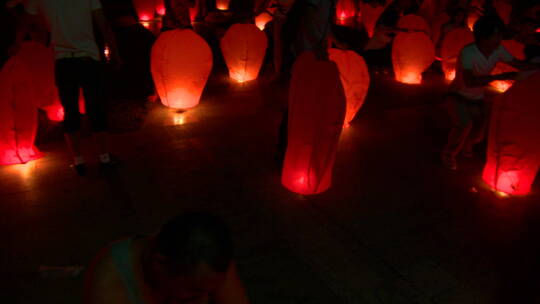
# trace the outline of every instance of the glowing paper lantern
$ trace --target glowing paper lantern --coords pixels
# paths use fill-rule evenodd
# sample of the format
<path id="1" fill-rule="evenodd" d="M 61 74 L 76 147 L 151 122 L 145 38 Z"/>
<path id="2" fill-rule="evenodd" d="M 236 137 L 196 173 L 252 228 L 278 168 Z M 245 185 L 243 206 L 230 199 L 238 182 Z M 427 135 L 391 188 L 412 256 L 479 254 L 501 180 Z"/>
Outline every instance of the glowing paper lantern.
<path id="1" fill-rule="evenodd" d="M 235 24 L 228 29 L 221 41 L 221 49 L 229 70 L 229 74 L 231 78 L 239 82 L 243 82 L 256 79 L 262 65 L 267 46 L 267 39 L 265 34 L 252 24 Z"/>
<path id="2" fill-rule="evenodd" d="M 268 13 L 264 12 L 260 14 L 255 18 L 255 25 L 262 31 L 264 30 L 267 23 L 273 19 L 273 17 Z"/>
<path id="3" fill-rule="evenodd" d="M 175 29 L 163 33 L 159 36 L 152 49 L 151 58 L 151 71 L 157 92 L 160 97 L 161 101 L 165 106 L 177 109 L 185 109 L 194 107 L 198 104 L 212 67 L 212 53 L 207 43 L 193 31 L 189 29 Z"/>
<path id="4" fill-rule="evenodd" d="M 514 57 L 519 60 L 525 60 L 526 56 L 524 51 L 525 49 L 525 45 L 515 40 L 503 40 L 501 43 L 506 50 Z"/>
<path id="5" fill-rule="evenodd" d="M 157 13 L 158 14 L 164 16 L 166 12 L 166 9 L 164 4 L 164 0 L 155 0 L 155 10 Z"/>
<path id="6" fill-rule="evenodd" d="M 467 28 L 457 28 L 447 33 L 442 43 L 441 50 L 442 68 L 446 79 L 451 81 L 455 78 L 455 74 L 457 59 L 463 47 L 473 42 L 474 42 L 474 36 L 472 32 Z"/>
<path id="7" fill-rule="evenodd" d="M 494 103 L 491 122 L 488 145 L 487 160 L 483 173 L 483 179 L 493 190 L 512 195 L 525 195 L 529 193 L 533 182 L 540 166 L 540 142 L 537 137 L 540 132 L 540 121 L 538 117 L 540 113 L 540 90 L 540 73 L 538 72 L 524 80 L 518 82 L 504 94 L 500 96 L 498 101 Z"/>
<path id="8" fill-rule="evenodd" d="M 325 191 L 331 186 L 332 171 L 339 139 L 344 120 L 346 104 L 344 91 L 340 79 L 338 69 L 335 63 L 330 61 L 317 61 L 313 53 L 305 51 L 297 60 L 293 67 L 289 98 L 288 143 L 282 175 L 282 184 L 291 191 L 305 195 L 317 194 Z"/>
<path id="9" fill-rule="evenodd" d="M 428 35 L 430 35 L 431 29 L 430 27 L 423 17 L 417 15 L 411 14 L 404 16 L 400 18 L 398 22 L 398 26 L 399 28 L 403 28 L 411 30 L 416 30 L 425 32 Z"/>
<path id="10" fill-rule="evenodd" d="M 346 99 L 346 113 L 344 122 L 344 126 L 347 127 L 363 104 L 369 88 L 370 78 L 367 66 L 363 58 L 353 51 L 334 49 L 333 48 L 329 50 L 329 56 L 330 60 L 336 63 L 340 74 L 341 82 L 345 91 Z"/>
<path id="11" fill-rule="evenodd" d="M 470 30 L 473 31 L 474 23 L 475 25 L 476 21 L 480 18 L 480 16 L 477 12 L 473 11 L 469 13 L 467 17 L 467 25 Z"/>
<path id="12" fill-rule="evenodd" d="M 497 13 L 503 22 L 507 25 L 509 24 L 512 11 L 513 7 L 508 2 L 499 0 L 497 1 L 498 0 L 494 1 L 493 0 L 493 4 L 497 12 Z"/>
<path id="13" fill-rule="evenodd" d="M 373 6 L 368 3 L 360 2 L 362 18 L 362 22 L 367 33 L 370 38 L 373 37 L 376 24 L 379 18 L 384 11 L 386 7 L 392 1 L 387 1 L 386 6 L 378 6 L 380 5 Z"/>
<path id="14" fill-rule="evenodd" d="M 34 48 L 25 43 L 17 54 L 8 60 L 0 72 L 0 165 L 25 163 L 38 158 L 42 155 L 34 145 L 35 138 L 38 124 L 37 117 L 37 106 L 35 98 L 35 90 L 31 89 L 33 85 L 32 80 L 29 76 L 32 71 L 32 67 L 23 59 L 31 56 Z"/>
<path id="15" fill-rule="evenodd" d="M 429 37 L 423 33 L 400 33 L 395 37 L 392 48 L 392 59 L 395 77 L 397 81 L 408 84 L 420 84 L 422 81 L 422 74 L 433 62 L 435 58 L 435 48 Z"/>
<path id="16" fill-rule="evenodd" d="M 156 5 L 155 0 L 133 0 L 133 5 L 136 11 L 140 21 L 148 21 L 154 19 L 154 13 Z"/>
<path id="17" fill-rule="evenodd" d="M 216 0 L 216 8 L 219 10 L 228 10 L 229 6 L 230 0 Z"/>
<path id="18" fill-rule="evenodd" d="M 351 0 L 340 0 L 337 2 L 336 9 L 336 13 L 337 19 L 343 21 L 349 18 L 352 18 L 356 16 L 356 7 L 355 3 Z"/>

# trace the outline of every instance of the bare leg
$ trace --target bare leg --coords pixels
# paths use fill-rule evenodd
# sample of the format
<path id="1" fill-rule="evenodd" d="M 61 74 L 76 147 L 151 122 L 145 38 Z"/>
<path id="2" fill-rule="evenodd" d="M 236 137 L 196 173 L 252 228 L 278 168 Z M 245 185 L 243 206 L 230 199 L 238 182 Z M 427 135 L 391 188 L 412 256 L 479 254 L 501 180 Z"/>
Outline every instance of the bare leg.
<path id="1" fill-rule="evenodd" d="M 74 131 L 76 132 L 65 133 L 65 136 L 66 142 L 74 158 L 80 157 L 82 156 L 81 149 L 81 136 L 79 131 Z"/>

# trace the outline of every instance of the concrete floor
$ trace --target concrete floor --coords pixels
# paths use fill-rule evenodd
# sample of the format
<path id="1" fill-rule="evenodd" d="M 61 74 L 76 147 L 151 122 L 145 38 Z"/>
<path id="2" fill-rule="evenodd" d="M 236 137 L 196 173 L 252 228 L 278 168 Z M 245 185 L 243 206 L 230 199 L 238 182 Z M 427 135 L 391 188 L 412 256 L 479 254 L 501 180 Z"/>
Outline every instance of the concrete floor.
<path id="1" fill-rule="evenodd" d="M 280 105 L 287 94 L 264 79 L 242 85 L 231 83 L 222 70 L 212 77 L 199 107 L 183 113 L 176 113 L 157 104 L 148 104 L 149 111 L 141 130 L 113 135 L 114 150 L 124 161 L 123 167 L 110 177 L 101 177 L 94 165 L 86 178 L 78 178 L 68 167 L 69 157 L 61 140 L 46 141 L 39 147 L 47 154 L 44 158 L 26 165 L 0 167 L 0 228 L 4 233 L 0 248 L 0 267 L 3 273 L 2 303 L 80 303 L 81 276 L 70 278 L 44 278 L 38 272 L 40 265 L 59 266 L 86 265 L 97 251 L 110 241 L 134 234 L 155 232 L 167 218 L 185 210 L 207 210 L 224 217 L 231 226 L 237 245 L 240 272 L 253 303 L 391 303 L 461 303 L 534 303 L 538 266 L 538 184 L 534 194 L 526 198 L 499 199 L 477 185 L 484 160 L 481 156 L 463 163 L 462 170 L 450 173 L 438 164 L 438 152 L 445 140 L 447 122 L 440 101 L 444 86 L 436 75 L 427 75 L 425 85 L 411 87 L 397 84 L 385 74 L 375 77 L 365 105 L 351 126 L 343 132 L 334 173 L 334 185 L 328 192 L 314 197 L 302 197 L 289 192 L 280 185 L 280 177 L 274 157 Z"/>

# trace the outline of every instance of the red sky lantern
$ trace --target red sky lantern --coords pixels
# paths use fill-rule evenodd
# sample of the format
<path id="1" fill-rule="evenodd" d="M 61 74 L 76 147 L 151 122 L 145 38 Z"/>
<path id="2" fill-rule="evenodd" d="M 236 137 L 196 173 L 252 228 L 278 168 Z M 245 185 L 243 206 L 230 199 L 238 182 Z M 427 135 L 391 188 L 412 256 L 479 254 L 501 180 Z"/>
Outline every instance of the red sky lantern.
<path id="1" fill-rule="evenodd" d="M 335 49 L 333 48 L 329 50 L 329 58 L 336 63 L 340 73 L 341 82 L 345 91 L 346 99 L 346 113 L 344 122 L 344 126 L 347 127 L 354 118 L 356 114 L 363 104 L 369 88 L 370 78 L 369 72 L 366 64 L 363 58 L 353 51 Z"/>
<path id="2" fill-rule="evenodd" d="M 340 0 L 337 2 L 336 9 L 336 13 L 338 20 L 342 21 L 356 16 L 356 6 L 353 0 Z"/>
<path id="3" fill-rule="evenodd" d="M 457 60 L 461 51 L 463 47 L 473 42 L 474 42 L 474 36 L 472 32 L 467 28 L 457 28 L 447 33 L 443 40 L 441 47 L 440 54 L 442 61 L 442 68 L 446 79 L 452 81 L 455 77 L 455 73 Z"/>
<path id="4" fill-rule="evenodd" d="M 273 19 L 273 18 L 269 13 L 265 12 L 264 12 L 260 14 L 255 18 L 255 25 L 262 31 L 264 30 L 267 23 Z"/>
<path id="5" fill-rule="evenodd" d="M 422 74 L 433 62 L 435 58 L 435 51 L 434 44 L 426 34 L 422 33 L 399 33 L 394 40 L 392 48 L 392 59 L 395 77 L 398 82 L 409 84 L 420 84 L 422 81 Z"/>
<path id="6" fill-rule="evenodd" d="M 362 22 L 367 33 L 370 38 L 373 37 L 374 32 L 376 24 L 379 18 L 384 11 L 387 5 L 391 2 L 392 1 L 388 1 L 386 6 L 382 6 L 377 5 L 374 7 L 368 3 L 360 2 L 361 12 L 362 18 Z"/>
<path id="7" fill-rule="evenodd" d="M 493 107 L 488 145 L 487 162 L 484 168 L 483 179 L 493 190 L 511 195 L 525 195 L 529 193 L 540 166 L 540 142 L 537 137 L 540 132 L 540 121 L 538 117 L 540 113 L 540 90 L 540 71 L 524 80 L 516 82 L 505 94 L 499 96 Z"/>
<path id="8" fill-rule="evenodd" d="M 492 2 L 494 3 L 493 4 L 497 12 L 497 13 L 503 22 L 507 25 L 509 24 L 513 8 L 512 5 L 505 1 L 497 0 Z"/>
<path id="9" fill-rule="evenodd" d="M 229 8 L 229 6 L 230 0 L 216 0 L 216 8 L 219 10 L 228 10 Z"/>
<path id="10" fill-rule="evenodd" d="M 514 40 L 505 40 L 501 43 L 507 51 L 518 60 L 525 60 L 524 48 L 525 50 L 525 45 L 521 43 Z M 514 82 L 513 80 L 500 80 L 498 81 L 494 81 L 490 83 L 490 86 L 494 88 L 500 92 L 504 92 L 508 90 L 512 86 Z M 492 71 L 492 75 L 508 72 L 517 72 L 518 70 L 511 66 L 505 63 L 499 62 L 496 66 L 494 70 Z"/>
<path id="11" fill-rule="evenodd" d="M 428 36 L 431 34 L 431 29 L 430 27 L 423 17 L 422 17 L 418 15 L 410 14 L 400 18 L 398 22 L 398 26 L 399 28 L 403 28 L 411 30 L 417 30 L 425 32 Z"/>
<path id="12" fill-rule="evenodd" d="M 140 21 L 149 21 L 153 19 L 154 19 L 154 14 L 156 6 L 156 1 L 154 0 L 133 0 L 133 5 L 136 11 Z"/>
<path id="13" fill-rule="evenodd" d="M 241 83 L 247 81 L 256 79 L 258 75 L 263 62 L 267 47 L 267 39 L 265 33 L 261 31 L 253 24 L 235 24 L 228 29 L 221 41 L 221 49 L 229 70 L 229 74 L 231 78 Z"/>
<path id="14" fill-rule="evenodd" d="M 35 138 L 38 124 L 37 115 L 37 104 L 35 96 L 35 90 L 31 89 L 34 85 L 31 78 L 32 68 L 24 59 L 33 55 L 34 48 L 31 43 L 24 43 L 19 53 L 8 60 L 0 72 L 0 164 L 4 165 L 25 163 L 38 158 L 42 155 L 34 145 Z"/>
<path id="15" fill-rule="evenodd" d="M 155 0 L 155 11 L 160 15 L 165 15 L 166 11 L 165 5 L 164 4 L 164 0 Z"/>
<path id="16" fill-rule="evenodd" d="M 288 145 L 282 175 L 282 184 L 291 191 L 305 195 L 317 194 L 326 191 L 331 185 L 333 167 L 346 109 L 346 97 L 341 83 L 338 69 L 335 63 L 330 61 L 318 61 L 312 52 L 304 52 L 297 60 L 293 67 L 289 96 Z"/>
<path id="17" fill-rule="evenodd" d="M 194 107 L 198 104 L 212 68 L 213 62 L 211 49 L 205 41 L 191 29 L 175 29 L 163 33 L 159 36 L 152 49 L 151 58 L 151 71 L 157 92 L 162 102 L 165 106 L 177 109 L 186 109 Z"/>

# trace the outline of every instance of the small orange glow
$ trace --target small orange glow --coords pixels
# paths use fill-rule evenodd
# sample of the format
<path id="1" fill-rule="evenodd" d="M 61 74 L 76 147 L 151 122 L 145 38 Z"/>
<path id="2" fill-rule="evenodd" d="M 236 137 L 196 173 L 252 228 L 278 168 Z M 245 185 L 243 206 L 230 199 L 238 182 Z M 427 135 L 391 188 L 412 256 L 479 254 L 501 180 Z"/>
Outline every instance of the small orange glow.
<path id="1" fill-rule="evenodd" d="M 255 18 L 255 23 L 258 28 L 262 31 L 264 30 L 267 23 L 273 19 L 273 17 L 269 14 L 265 12 L 263 12 Z"/>
<path id="2" fill-rule="evenodd" d="M 453 70 L 445 71 L 445 76 L 446 80 L 451 81 L 455 80 L 456 72 L 454 68 Z"/>
<path id="3" fill-rule="evenodd" d="M 29 162 L 29 163 L 14 165 L 14 169 L 19 175 L 23 180 L 27 180 L 31 177 L 33 169 L 34 169 L 35 165 L 33 162 Z"/>
<path id="4" fill-rule="evenodd" d="M 105 45 L 103 53 L 106 60 L 106 61 L 110 61 L 110 49 L 108 45 Z"/>
<path id="5" fill-rule="evenodd" d="M 339 15 L 339 19 L 344 20 L 347 18 L 347 13 L 346 15 L 345 11 L 342 11 Z"/>
<path id="6" fill-rule="evenodd" d="M 500 191 L 495 191 L 495 195 L 500 198 L 509 198 L 510 196 L 510 195 L 504 192 Z"/>
<path id="7" fill-rule="evenodd" d="M 422 76 L 421 74 L 413 73 L 408 73 L 404 75 L 401 78 L 397 79 L 398 81 L 406 84 L 421 84 L 422 80 Z"/>
<path id="8" fill-rule="evenodd" d="M 229 9 L 229 4 L 230 0 L 216 0 L 216 7 L 219 11 L 220 10 L 224 11 Z"/>
<path id="9" fill-rule="evenodd" d="M 513 84 L 513 81 L 495 81 L 490 84 L 490 85 L 498 91 L 498 92 L 503 93 L 507 91 Z"/>
<path id="10" fill-rule="evenodd" d="M 472 13 L 468 15 L 467 20 L 467 25 L 471 32 L 472 30 L 473 32 L 474 25 L 479 18 L 478 14 L 474 13 Z"/>
<path id="11" fill-rule="evenodd" d="M 143 24 L 143 28 L 144 27 L 148 29 L 150 28 L 151 22 L 149 21 L 142 21 L 140 22 L 142 26 Z"/>
<path id="12" fill-rule="evenodd" d="M 153 19 L 150 15 L 149 15 L 143 14 L 145 15 L 140 16 L 140 20 L 143 22 L 147 22 Z"/>
<path id="13" fill-rule="evenodd" d="M 186 122 L 186 114 L 184 113 L 174 113 L 173 118 L 173 124 L 176 125 L 184 125 Z"/>
<path id="14" fill-rule="evenodd" d="M 343 128 L 345 129 L 350 127 L 350 123 L 344 123 Z"/>

